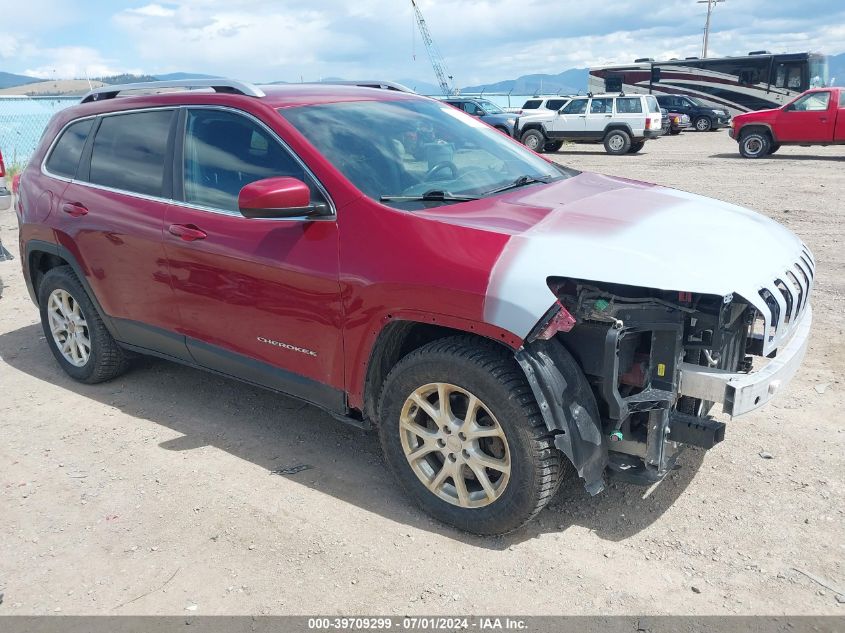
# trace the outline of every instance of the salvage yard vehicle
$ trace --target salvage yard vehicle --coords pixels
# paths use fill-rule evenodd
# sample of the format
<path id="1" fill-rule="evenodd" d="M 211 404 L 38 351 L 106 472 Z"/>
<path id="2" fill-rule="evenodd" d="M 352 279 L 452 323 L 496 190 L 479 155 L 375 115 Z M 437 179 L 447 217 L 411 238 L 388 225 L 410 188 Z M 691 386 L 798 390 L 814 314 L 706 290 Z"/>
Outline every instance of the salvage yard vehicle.
<path id="1" fill-rule="evenodd" d="M 603 143 L 607 153 L 617 155 L 639 152 L 644 147 L 646 140 L 662 136 L 662 116 L 656 99 L 650 95 L 605 94 L 574 97 L 558 111 L 518 117 L 514 125 L 514 137 L 520 139 L 524 145 L 537 152 L 547 151 L 550 143 L 569 141 L 584 143 Z"/>
<path id="2" fill-rule="evenodd" d="M 656 97 L 659 105 L 673 112 L 677 112 L 687 115 L 697 131 L 713 131 L 730 126 L 731 115 L 723 108 L 715 108 L 696 98 L 686 96 L 660 95 Z"/>
<path id="3" fill-rule="evenodd" d="M 809 90 L 790 103 L 776 109 L 753 112 L 737 116 L 732 123 L 730 134 L 738 143 L 740 154 L 746 158 L 760 158 L 774 153 L 783 145 L 799 145 L 804 146 L 845 144 L 845 88 L 825 88 Z"/>
<path id="4" fill-rule="evenodd" d="M 686 445 L 709 449 L 724 439 L 726 424 L 707 415 L 714 402 L 729 416 L 740 416 L 765 404 L 790 381 L 807 349 L 814 257 L 798 238 L 778 223 L 738 206 L 654 185 L 569 169 L 548 161 L 463 112 L 436 100 L 392 90 L 312 84 L 259 87 L 228 79 L 103 86 L 54 116 L 22 177 L 17 211 L 23 276 L 41 317 L 46 344 L 65 373 L 84 384 L 110 380 L 128 370 L 132 352 L 157 356 L 300 398 L 355 426 L 377 429 L 387 463 L 410 498 L 438 520 L 478 534 L 501 534 L 519 528 L 549 503 L 571 463 L 591 495 L 604 490 L 608 478 L 653 485 L 672 470 Z M 419 128 L 432 131 L 422 159 L 404 153 L 401 140 Z M 689 249 L 689 235 L 708 245 L 705 251 Z M 134 90 L 160 90 L 161 94 L 127 96 Z"/>
<path id="5" fill-rule="evenodd" d="M 516 112 L 516 114 L 533 114 L 533 111 L 557 111 L 567 103 L 572 98 L 568 96 L 553 95 L 551 96 L 539 96 L 526 100 L 524 104 Z"/>
<path id="6" fill-rule="evenodd" d="M 500 107 L 488 100 L 480 98 L 458 97 L 451 97 L 443 100 L 448 104 L 472 116 L 476 117 L 502 132 L 510 136 L 513 134 L 513 127 L 516 117 L 514 114 L 506 112 Z"/>
<path id="7" fill-rule="evenodd" d="M 661 112 L 663 117 L 663 127 L 664 134 L 675 135 L 680 134 L 683 130 L 687 129 L 692 125 L 688 115 L 669 111 L 664 108 L 661 108 Z"/>

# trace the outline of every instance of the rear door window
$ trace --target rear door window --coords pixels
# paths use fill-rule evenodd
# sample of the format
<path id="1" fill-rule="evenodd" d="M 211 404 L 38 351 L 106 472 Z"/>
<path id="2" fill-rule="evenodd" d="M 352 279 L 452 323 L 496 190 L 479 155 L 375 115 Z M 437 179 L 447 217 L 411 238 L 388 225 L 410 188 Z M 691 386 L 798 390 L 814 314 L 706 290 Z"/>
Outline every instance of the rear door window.
<path id="1" fill-rule="evenodd" d="M 611 114 L 613 106 L 613 98 L 594 98 L 591 100 L 590 111 L 591 114 Z"/>
<path id="2" fill-rule="evenodd" d="M 559 110 L 563 105 L 567 103 L 568 99 L 549 99 L 547 102 L 545 107 L 550 110 Z"/>
<path id="3" fill-rule="evenodd" d="M 93 142 L 89 179 L 91 183 L 129 192 L 159 197 L 163 197 L 163 185 L 165 166 L 167 162 L 167 146 L 174 110 L 156 110 L 108 116 L 103 117 Z"/>
<path id="4" fill-rule="evenodd" d="M 88 119 L 71 124 L 66 128 L 59 139 L 46 163 L 46 168 L 51 174 L 68 178 L 75 177 L 84 146 L 95 119 Z"/>

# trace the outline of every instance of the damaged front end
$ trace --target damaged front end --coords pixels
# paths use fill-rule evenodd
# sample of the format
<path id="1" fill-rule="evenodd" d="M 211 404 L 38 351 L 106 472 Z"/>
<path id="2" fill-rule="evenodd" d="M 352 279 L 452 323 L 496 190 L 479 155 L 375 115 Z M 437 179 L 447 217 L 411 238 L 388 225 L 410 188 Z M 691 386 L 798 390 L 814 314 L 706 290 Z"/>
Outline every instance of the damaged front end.
<path id="1" fill-rule="evenodd" d="M 752 372 L 752 355 L 761 355 L 760 334 L 754 332 L 760 316 L 757 307 L 732 294 L 724 297 L 611 285 L 600 286 L 576 280 L 554 279 L 548 284 L 559 300 L 533 330 L 516 356 L 527 376 L 550 430 L 556 433 L 556 445 L 573 463 L 591 495 L 603 490 L 605 472 L 615 478 L 646 485 L 659 481 L 672 469 L 685 444 L 707 449 L 724 440 L 726 425 L 707 415 L 715 402 L 722 403 L 724 411 L 732 416 L 745 412 L 733 409 L 737 384 L 750 392 L 771 391 L 788 381 L 804 354 L 810 319 L 809 305 L 792 343 L 786 369 L 773 360 L 760 372 Z M 592 415 L 576 415 L 571 406 L 573 370 L 567 363 L 576 363 L 585 377 L 597 405 Z"/>

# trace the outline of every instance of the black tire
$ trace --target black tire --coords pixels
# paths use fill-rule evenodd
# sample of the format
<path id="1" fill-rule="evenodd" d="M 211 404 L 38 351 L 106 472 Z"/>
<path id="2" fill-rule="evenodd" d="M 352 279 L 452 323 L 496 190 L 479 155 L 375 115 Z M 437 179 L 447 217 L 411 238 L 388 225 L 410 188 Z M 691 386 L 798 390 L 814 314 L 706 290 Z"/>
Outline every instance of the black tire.
<path id="1" fill-rule="evenodd" d="M 775 153 L 781 148 L 781 144 L 772 143 L 774 144 L 771 144 L 768 151 L 768 155 L 771 155 Z"/>
<path id="2" fill-rule="evenodd" d="M 556 152 L 560 150 L 563 145 L 563 141 L 548 141 L 544 147 L 544 152 Z"/>
<path id="3" fill-rule="evenodd" d="M 604 146 L 607 153 L 613 155 L 623 155 L 629 152 L 632 144 L 630 135 L 625 130 L 613 130 L 608 132 L 604 140 Z"/>
<path id="4" fill-rule="evenodd" d="M 670 131 L 670 135 L 677 135 L 681 134 L 682 130 L 680 129 L 671 129 Z"/>
<path id="5" fill-rule="evenodd" d="M 50 350 L 64 371 L 75 380 L 89 384 L 99 383 L 113 379 L 126 371 L 129 365 L 128 355 L 116 342 L 108 331 L 94 305 L 73 271 L 68 265 L 50 269 L 43 277 L 38 287 L 39 310 L 43 329 Z M 48 305 L 51 294 L 57 290 L 64 290 L 79 307 L 79 311 L 87 323 L 87 337 L 90 342 L 90 353 L 85 363 L 80 366 L 74 365 L 63 356 L 51 331 L 48 315 Z"/>
<path id="6" fill-rule="evenodd" d="M 711 118 L 706 116 L 698 116 L 693 122 L 695 129 L 700 132 L 705 132 L 713 130 L 713 122 Z"/>
<path id="7" fill-rule="evenodd" d="M 764 131 L 754 130 L 742 133 L 739 140 L 739 150 L 741 155 L 746 158 L 756 159 L 767 156 L 771 145 L 771 138 L 768 133 Z"/>
<path id="8" fill-rule="evenodd" d="M 642 150 L 645 145 L 645 141 L 632 142 L 628 153 L 632 154 L 637 153 Z"/>
<path id="9" fill-rule="evenodd" d="M 547 140 L 544 134 L 540 131 L 532 128 L 524 133 L 521 138 L 521 142 L 530 149 L 538 153 L 543 153 Z"/>
<path id="10" fill-rule="evenodd" d="M 491 342 L 464 336 L 457 336 L 435 341 L 413 352 L 400 361 L 386 379 L 379 405 L 379 435 L 386 460 L 399 483 L 411 499 L 425 511 L 440 521 L 466 531 L 483 535 L 499 535 L 515 530 L 533 518 L 548 502 L 558 489 L 565 457 L 555 447 L 524 374 L 513 357 L 506 349 Z M 505 436 L 510 457 L 510 477 L 500 495 L 493 501 L 480 507 L 463 507 L 440 498 L 423 483 L 411 467 L 403 449 L 399 420 L 406 401 L 414 391 L 432 383 L 447 383 L 474 394 L 496 418 Z M 447 476 L 444 481 L 451 481 L 454 488 L 454 480 Z M 436 455 L 444 464 L 447 459 Z"/>

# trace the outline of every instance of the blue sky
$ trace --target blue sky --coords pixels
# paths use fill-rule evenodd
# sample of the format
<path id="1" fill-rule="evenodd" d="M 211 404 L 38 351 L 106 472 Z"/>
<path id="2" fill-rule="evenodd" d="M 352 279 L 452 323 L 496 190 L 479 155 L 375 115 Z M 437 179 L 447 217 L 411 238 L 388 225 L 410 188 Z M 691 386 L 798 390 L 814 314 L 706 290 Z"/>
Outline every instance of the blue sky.
<path id="1" fill-rule="evenodd" d="M 49 78 L 83 77 L 126 72 L 162 73 L 188 71 L 231 76 L 253 81 L 316 79 L 327 76 L 409 78 L 436 83 L 411 14 L 410 0 L 182 0 L 174 2 L 115 0 L 1 0 L 4 25 L 0 41 L 0 70 Z M 501 0 L 417 0 L 457 85 L 484 83 L 536 72 L 556 73 L 569 68 L 602 63 L 631 61 L 636 57 L 682 57 L 700 54 L 705 7 L 694 0 L 641 1 Z M 746 54 L 749 50 L 845 52 L 845 3 L 841 0 L 727 0 L 714 9 L 710 55 Z"/>

